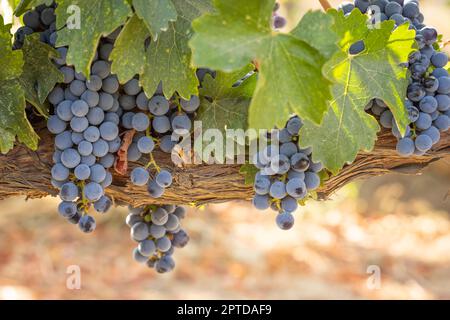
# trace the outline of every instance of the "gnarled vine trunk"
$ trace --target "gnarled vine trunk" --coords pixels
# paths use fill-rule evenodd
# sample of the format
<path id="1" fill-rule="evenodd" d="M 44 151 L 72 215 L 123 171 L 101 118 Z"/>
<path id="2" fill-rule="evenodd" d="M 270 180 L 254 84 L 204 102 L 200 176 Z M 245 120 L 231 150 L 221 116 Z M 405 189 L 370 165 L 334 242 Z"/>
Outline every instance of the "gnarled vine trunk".
<path id="1" fill-rule="evenodd" d="M 252 196 L 252 187 L 244 185 L 244 178 L 239 172 L 240 165 L 190 165 L 183 168 L 174 168 L 169 155 L 156 151 L 155 156 L 157 163 L 164 167 L 172 167 L 174 172 L 174 185 L 168 189 L 162 198 L 156 200 L 149 197 L 145 187 L 138 187 L 130 185 L 128 176 L 115 175 L 113 184 L 107 191 L 117 204 L 129 204 L 138 205 L 154 203 L 188 204 L 192 203 L 199 204 L 237 200 L 249 200 Z M 369 153 L 361 153 L 353 163 L 347 166 L 337 175 L 330 178 L 318 191 L 319 199 L 326 199 L 337 190 L 346 184 L 356 179 L 381 175 L 391 172 L 414 174 L 418 173 L 429 164 L 443 158 L 450 159 L 450 133 L 444 133 L 439 144 L 434 147 L 432 151 L 423 156 L 406 158 L 400 157 L 395 150 L 396 139 L 388 132 L 383 132 L 379 136 L 375 149 Z M 50 182 L 50 170 L 52 165 L 53 143 L 53 137 L 42 127 L 37 131 L 41 137 L 39 149 L 34 152 L 22 146 L 18 146 L 6 155 L 0 155 L 0 199 L 22 195 L 32 198 L 36 198 L 57 194 L 57 190 L 53 188 Z"/>

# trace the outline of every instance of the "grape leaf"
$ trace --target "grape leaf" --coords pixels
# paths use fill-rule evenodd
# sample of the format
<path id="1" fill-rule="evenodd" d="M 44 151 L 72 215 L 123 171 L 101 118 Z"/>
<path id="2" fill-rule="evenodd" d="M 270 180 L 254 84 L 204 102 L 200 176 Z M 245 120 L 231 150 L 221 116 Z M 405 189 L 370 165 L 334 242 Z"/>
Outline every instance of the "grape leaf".
<path id="1" fill-rule="evenodd" d="M 195 33 L 190 43 L 193 50 L 193 60 L 195 65 L 208 67 L 215 70 L 232 71 L 240 68 L 255 60 L 259 63 L 259 78 L 249 113 L 249 125 L 253 128 L 271 129 L 275 126 L 282 127 L 291 114 L 295 113 L 302 117 L 319 123 L 328 107 L 327 100 L 331 97 L 329 83 L 322 75 L 321 70 L 325 60 L 318 51 L 302 40 L 291 34 L 281 34 L 273 32 L 271 26 L 274 0 L 215 0 L 216 13 L 204 15 L 193 22 Z"/>
<path id="2" fill-rule="evenodd" d="M 161 31 L 166 31 L 169 26 L 169 22 L 176 21 L 177 17 L 177 12 L 171 0 L 133 0 L 133 6 L 137 15 L 142 19 L 148 28 L 150 32 L 153 39 L 157 40 L 158 36 Z"/>
<path id="3" fill-rule="evenodd" d="M 315 122 L 320 122 L 327 107 L 327 101 L 330 95 L 329 83 L 322 74 L 321 69 L 325 61 L 320 53 L 305 43 L 291 36 L 280 35 L 271 43 L 270 57 L 260 63 L 259 78 L 249 112 L 249 126 L 258 129 L 267 129 L 275 127 L 282 128 L 292 114 L 298 114 L 301 118 L 310 119 Z"/>
<path id="4" fill-rule="evenodd" d="M 0 47 L 2 54 L 1 58 L 2 60 L 2 66 L 0 69 L 0 80 L 3 81 L 9 80 L 13 80 L 18 78 L 22 72 L 23 64 L 23 55 L 22 51 L 13 51 L 11 47 L 11 38 L 12 36 L 10 32 L 11 24 L 5 24 L 2 16 L 0 14 Z"/>
<path id="5" fill-rule="evenodd" d="M 340 49 L 346 52 L 350 46 L 354 43 L 366 37 L 369 32 L 369 28 L 367 26 L 367 16 L 363 14 L 358 10 L 356 10 L 346 17 L 339 12 L 335 10 L 331 10 L 327 13 L 334 18 L 334 22 L 332 28 L 338 37 L 337 44 Z"/>
<path id="6" fill-rule="evenodd" d="M 131 9 L 126 0 L 97 0 L 93 1 L 81 0 L 59 0 L 56 10 L 58 31 L 57 46 L 70 46 L 67 55 L 67 64 L 74 65 L 77 72 L 82 72 L 85 76 L 90 76 L 90 67 L 95 55 L 99 40 L 102 36 L 106 36 L 125 23 L 128 17 L 131 13 Z M 75 5 L 79 8 L 80 29 L 65 27 L 67 22 L 77 18 L 76 11 L 72 11 Z"/>
<path id="7" fill-rule="evenodd" d="M 192 35 L 191 21 L 199 16 L 203 13 L 211 11 L 210 0 L 172 0 L 178 14 L 178 20 L 170 23 L 168 30 L 161 34 L 156 41 L 151 42 L 146 55 L 146 63 L 140 78 L 140 82 L 146 93 L 152 95 L 155 91 L 162 80 L 164 95 L 169 98 L 177 91 L 180 96 L 186 99 L 198 94 L 198 80 L 196 76 L 196 68 L 191 65 L 191 51 L 188 45 L 188 42 Z"/>
<path id="8" fill-rule="evenodd" d="M 250 186 L 254 184 L 256 174 L 259 172 L 259 169 L 252 164 L 245 164 L 240 167 L 239 173 L 243 175 L 244 177 L 244 182 L 246 186 Z"/>
<path id="9" fill-rule="evenodd" d="M 250 72 L 254 70 L 254 66 L 250 64 L 242 69 L 231 73 L 217 72 L 214 79 L 210 74 L 206 74 L 200 90 L 201 104 L 197 114 L 196 120 L 201 121 L 203 130 L 212 129 L 220 129 L 224 134 L 226 129 L 247 129 L 247 121 L 248 109 L 255 86 L 256 82 L 256 74 L 251 76 L 238 86 L 233 87 L 234 84 L 245 76 Z"/>
<path id="10" fill-rule="evenodd" d="M 329 58 L 338 50 L 338 46 L 335 44 L 338 42 L 338 38 L 335 32 L 331 29 L 334 21 L 333 16 L 322 11 L 308 11 L 302 18 L 298 24 L 291 32 L 294 36 L 308 43 L 322 54 L 325 58 Z"/>
<path id="11" fill-rule="evenodd" d="M 5 49 L 5 53 L 2 51 L 1 60 L 2 64 L 0 68 L 0 80 L 7 80 L 16 79 L 22 72 L 23 64 L 23 56 L 22 51 L 12 51 L 11 53 L 11 48 L 8 47 L 11 38 L 6 38 L 11 36 L 9 33 L 10 24 L 6 25 L 7 26 L 3 25 L 3 19 L 0 15 L 0 48 Z"/>
<path id="12" fill-rule="evenodd" d="M 231 135 L 227 135 L 227 130 L 236 130 L 235 134 L 244 133 L 247 128 L 247 123 L 248 110 L 256 84 L 256 74 L 252 75 L 237 85 L 237 82 L 242 80 L 248 73 L 254 70 L 254 66 L 250 64 L 239 70 L 231 73 L 217 72 L 214 79 L 210 74 L 206 74 L 202 83 L 202 87 L 200 90 L 201 104 L 196 117 L 196 121 L 201 121 L 203 133 L 210 129 L 215 130 L 219 130 L 223 145 L 224 155 L 224 159 L 216 154 L 214 158 L 217 163 L 223 163 L 225 158 L 234 159 L 236 155 L 240 155 L 244 151 L 245 141 L 240 140 L 230 131 Z M 198 148 L 201 144 L 195 144 L 194 147 L 198 155 L 202 152 L 204 162 L 210 162 L 210 156 Z M 212 142 L 207 139 L 202 141 L 203 150 Z M 233 148 L 226 148 L 227 144 Z M 214 135 L 214 140 L 219 137 Z M 212 132 L 210 133 L 218 133 L 218 131 Z"/>
<path id="13" fill-rule="evenodd" d="M 404 102 L 408 83 L 407 70 L 399 64 L 407 61 L 410 53 L 414 50 L 415 40 L 415 32 L 409 29 L 407 24 L 401 26 L 394 30 L 394 21 L 384 21 L 379 29 L 367 29 L 365 18 L 358 10 L 354 10 L 347 21 L 342 12 L 328 11 L 335 16 L 335 29 L 340 37 L 339 43 L 341 48 L 324 67 L 324 73 L 334 84 L 332 89 L 333 99 L 330 103 L 331 107 L 325 116 L 321 125 L 306 121 L 300 132 L 300 146 L 313 148 L 313 158 L 315 162 L 321 161 L 331 172 L 336 173 L 347 163 L 351 163 L 360 150 L 371 151 L 376 140 L 376 135 L 380 128 L 376 119 L 364 111 L 364 107 L 375 97 L 384 100 L 394 115 L 400 131 L 404 132 L 409 122 Z M 348 54 L 348 49 L 354 40 L 359 40 L 363 40 L 365 44 L 365 49 L 362 53 L 353 56 Z M 356 19 L 359 15 L 363 19 Z M 355 25 L 351 23 L 359 20 Z"/>
<path id="14" fill-rule="evenodd" d="M 25 13 L 28 10 L 36 7 L 42 4 L 44 4 L 48 6 L 52 5 L 53 1 L 54 0 L 21 0 L 17 6 L 14 11 L 14 15 L 18 17 Z"/>
<path id="15" fill-rule="evenodd" d="M 38 111 L 41 115 L 48 116 L 48 106 L 45 102 L 48 95 L 53 89 L 58 82 L 64 82 L 64 75 L 57 69 L 51 59 L 59 57 L 59 53 L 53 48 L 48 45 L 41 42 L 39 34 L 36 33 L 26 37 L 23 47 L 24 61 L 23 72 L 20 78 L 20 81 L 25 92 L 26 100 L 30 102 Z"/>
<path id="16" fill-rule="evenodd" d="M 0 152 L 5 154 L 13 147 L 16 135 L 20 141 L 32 149 L 37 149 L 38 137 L 26 117 L 25 110 L 25 99 L 24 92 L 19 81 L 19 78 L 22 72 L 23 62 L 23 55 L 21 51 L 12 51 L 11 44 L 10 24 L 6 25 L 3 24 L 3 19 L 0 15 L 0 52 L 2 52 L 2 61 L 8 62 L 3 64 L 0 73 Z"/>
<path id="17" fill-rule="evenodd" d="M 111 52 L 110 59 L 112 63 L 111 67 L 112 73 L 116 74 L 120 82 L 124 83 L 133 78 L 136 74 L 140 74 L 143 70 L 143 67 L 145 63 L 145 56 L 146 52 L 145 45 L 145 40 L 150 36 L 147 28 L 140 18 L 135 14 L 127 22 L 116 40 L 113 51 Z"/>
<path id="18" fill-rule="evenodd" d="M 0 127 L 0 152 L 4 154 L 8 153 L 9 150 L 13 149 L 14 145 L 15 137 L 15 135 L 8 131 Z M 1 86 L 0 89 L 1 91 Z"/>

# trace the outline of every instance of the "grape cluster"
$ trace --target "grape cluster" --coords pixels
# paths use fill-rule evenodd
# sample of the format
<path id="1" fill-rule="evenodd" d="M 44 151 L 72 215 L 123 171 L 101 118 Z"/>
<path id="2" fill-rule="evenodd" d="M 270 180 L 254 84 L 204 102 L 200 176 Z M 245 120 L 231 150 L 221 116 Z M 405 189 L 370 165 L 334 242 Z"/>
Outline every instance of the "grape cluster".
<path id="1" fill-rule="evenodd" d="M 118 102 L 110 109 L 105 103 L 105 95 L 108 90 L 108 81 L 105 75 L 109 75 L 109 65 L 104 63 L 92 67 L 91 81 L 87 81 L 84 75 L 75 72 L 74 68 L 66 65 L 67 47 L 57 48 L 61 56 L 53 62 L 64 75 L 64 83 L 56 86 L 49 95 L 48 100 L 53 106 L 54 114 L 48 118 L 47 125 L 49 131 L 55 135 L 55 151 L 53 155 L 54 164 L 51 171 L 53 186 L 58 189 L 61 202 L 58 207 L 59 213 L 71 223 L 77 224 L 82 231 L 88 233 L 93 231 L 96 226 L 95 219 L 86 213 L 92 205 L 97 212 L 103 213 L 107 212 L 112 203 L 103 190 L 112 183 L 112 174 L 107 170 L 114 165 L 115 159 L 114 153 L 121 145 L 118 126 L 105 115 L 106 110 L 115 114 L 115 118 L 119 119 L 120 108 Z M 14 49 L 21 48 L 26 36 L 35 33 L 39 33 L 41 41 L 54 47 L 57 37 L 54 12 L 56 4 L 49 6 L 41 5 L 25 13 L 23 18 L 25 26 L 18 29 L 15 34 Z M 111 48 L 113 39 L 107 39 Z M 100 61 L 97 54 L 95 60 Z M 101 48 L 103 55 L 106 50 Z M 97 80 L 95 85 L 93 79 Z"/>
<path id="2" fill-rule="evenodd" d="M 410 79 L 405 104 L 411 124 L 407 128 L 406 134 L 402 136 L 396 124 L 392 113 L 381 99 L 374 99 L 365 109 L 379 117 L 379 122 L 384 128 L 391 129 L 394 136 L 398 139 L 397 152 L 402 156 L 422 155 L 429 151 L 440 139 L 441 133 L 447 131 L 450 126 L 450 80 L 449 73 L 445 68 L 448 63 L 448 54 L 439 50 L 438 39 L 438 33 L 435 28 L 424 25 L 424 17 L 420 10 L 418 0 L 397 0 L 393 1 L 383 0 L 370 1 L 366 0 L 357 0 L 353 3 L 347 2 L 341 5 L 340 9 L 349 14 L 355 7 L 365 14 L 373 5 L 380 7 L 381 21 L 391 19 L 398 25 L 408 22 L 411 28 L 416 31 L 416 39 L 419 49 L 411 54 L 407 65 L 409 69 Z"/>
<path id="3" fill-rule="evenodd" d="M 271 135 L 272 140 L 276 139 L 280 144 L 272 144 L 255 154 L 253 160 L 254 165 L 260 170 L 255 177 L 254 187 L 255 195 L 253 199 L 253 203 L 254 207 L 260 210 L 265 210 L 271 208 L 279 213 L 276 218 L 276 222 L 279 227 L 284 230 L 290 229 L 294 224 L 294 217 L 292 214 L 298 207 L 298 202 L 307 198 L 309 192 L 316 190 L 320 186 L 321 180 L 318 173 L 323 169 L 322 163 L 314 163 L 311 158 L 311 149 L 300 149 L 298 145 L 298 133 L 303 124 L 299 117 L 294 116 L 287 123 L 285 128 L 273 131 Z"/>
<path id="4" fill-rule="evenodd" d="M 130 229 L 131 238 L 139 244 L 133 251 L 133 258 L 138 262 L 146 265 L 150 268 L 154 268 L 159 273 L 166 273 L 171 271 L 175 268 L 175 263 L 172 257 L 175 248 L 183 248 L 189 241 L 189 236 L 181 227 L 181 219 L 182 221 L 187 213 L 183 207 L 172 205 L 156 206 L 155 205 L 135 208 L 130 207 L 126 222 Z"/>
<path id="5" fill-rule="evenodd" d="M 121 104 L 127 112 L 123 114 L 121 124 L 125 129 L 137 131 L 128 150 L 128 161 L 137 162 L 144 155 L 149 155 L 149 161 L 147 165 L 143 167 L 137 167 L 132 170 L 130 177 L 132 184 L 139 186 L 146 186 L 150 196 L 154 198 L 160 198 L 164 193 L 165 189 L 171 186 L 173 180 L 172 173 L 167 169 L 161 169 L 154 160 L 152 153 L 157 145 L 164 152 L 172 154 L 176 145 L 184 136 L 189 134 L 193 126 L 192 121 L 195 111 L 200 107 L 200 101 L 198 96 L 192 96 L 189 100 L 185 100 L 175 94 L 171 99 L 167 100 L 162 93 L 161 86 L 154 95 L 150 98 L 139 88 L 137 79 L 130 81 L 136 86 L 131 90 L 126 91 L 128 96 L 121 96 Z M 150 166 L 156 169 L 157 173 L 152 178 L 149 171 Z M 127 85 L 125 85 L 125 90 L 127 90 Z"/>
<path id="6" fill-rule="evenodd" d="M 74 68 L 66 63 L 67 47 L 57 48 L 61 56 L 53 62 L 64 75 L 64 81 L 53 89 L 48 98 L 54 111 L 47 121 L 47 129 L 55 135 L 55 151 L 53 155 L 52 185 L 59 190 L 61 201 L 58 207 L 59 213 L 71 223 L 77 224 L 82 231 L 88 233 L 93 231 L 96 226 L 95 219 L 87 213 L 92 206 L 99 213 L 106 213 L 113 203 L 105 194 L 105 189 L 111 185 L 113 176 L 110 171 L 118 159 L 116 154 L 122 145 L 121 132 L 134 130 L 133 140 L 127 151 L 127 161 L 137 162 L 145 155 L 149 156 L 148 166 L 133 169 L 129 178 L 133 184 L 141 186 L 147 185 L 148 193 L 155 198 L 159 198 L 172 183 L 172 174 L 166 169 L 161 170 L 151 154 L 157 146 L 165 153 L 172 153 L 179 140 L 192 130 L 192 119 L 200 104 L 200 99 L 196 96 L 187 101 L 176 95 L 168 100 L 163 96 L 161 84 L 152 97 L 148 97 L 141 88 L 137 76 L 121 86 L 115 75 L 111 74 L 111 65 L 109 57 L 120 28 L 107 37 L 101 39 L 92 64 L 89 80 L 82 74 L 75 72 Z M 134 259 L 156 269 L 160 273 L 171 271 L 174 267 L 172 256 L 175 247 L 184 247 L 190 239 L 180 225 L 180 221 L 185 217 L 185 209 L 177 206 L 167 205 L 161 207 L 151 206 L 139 208 L 130 208 L 130 213 L 125 222 L 131 227 L 132 238 L 140 243 L 133 254 Z M 43 5 L 23 15 L 26 26 L 18 30 L 15 36 L 15 49 L 20 48 L 26 35 L 37 32 L 41 34 L 41 41 L 55 46 L 56 37 L 54 19 L 54 5 L 47 7 Z M 205 69 L 198 69 L 199 78 L 212 71 Z M 155 177 L 151 179 L 149 169 L 152 165 L 157 171 Z M 47 24 L 49 12 L 53 14 L 52 24 Z"/>
<path id="7" fill-rule="evenodd" d="M 23 17 L 24 26 L 20 27 L 16 32 L 14 38 L 13 49 L 18 49 L 22 48 L 24 41 L 26 36 L 35 33 L 40 33 L 40 37 L 41 41 L 50 45 L 55 46 L 57 36 L 56 29 L 56 18 L 54 10 L 55 10 L 56 5 L 54 2 L 51 6 L 41 5 L 37 6 L 34 10 L 30 10 L 25 13 Z"/>
<path id="8" fill-rule="evenodd" d="M 62 202 L 59 206 L 59 214 L 68 219 L 76 219 L 80 217 L 78 224 L 82 232 L 92 232 L 95 228 L 95 219 L 87 213 L 91 206 L 98 212 L 103 213 L 107 212 L 111 206 L 111 199 L 105 195 L 105 189 L 112 184 L 112 175 L 110 171 L 116 160 L 116 153 L 122 144 L 119 135 L 119 124 L 123 109 L 120 103 L 119 83 L 116 76 L 111 74 L 110 64 L 107 60 L 113 46 L 114 35 L 111 36 L 102 40 L 92 65 L 89 80 L 80 73 L 76 73 L 73 67 L 66 65 L 64 59 L 56 62 L 64 76 L 64 83 L 55 87 L 48 97 L 49 102 L 54 106 L 54 114 L 48 119 L 47 126 L 50 132 L 55 134 L 55 151 L 53 157 L 54 165 L 51 172 L 53 186 L 59 189 Z"/>

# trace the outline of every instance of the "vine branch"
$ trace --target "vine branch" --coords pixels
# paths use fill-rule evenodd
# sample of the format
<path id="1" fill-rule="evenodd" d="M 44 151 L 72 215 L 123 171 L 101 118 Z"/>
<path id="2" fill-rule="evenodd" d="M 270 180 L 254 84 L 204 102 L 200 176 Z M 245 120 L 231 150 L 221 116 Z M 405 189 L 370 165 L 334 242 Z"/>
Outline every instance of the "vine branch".
<path id="1" fill-rule="evenodd" d="M 155 152 L 154 157 L 160 167 L 172 169 L 174 177 L 174 183 L 172 187 L 168 188 L 161 199 L 152 199 L 148 195 L 145 187 L 137 187 L 130 184 L 128 175 L 123 176 L 115 175 L 113 185 L 107 189 L 107 193 L 112 197 L 117 205 L 126 204 L 138 205 L 149 204 L 194 204 L 198 205 L 217 202 L 225 202 L 235 200 L 250 200 L 253 195 L 253 187 L 244 185 L 244 177 L 239 173 L 240 165 L 190 165 L 183 168 L 174 167 L 169 155 L 159 152 Z M 431 163 L 440 159 L 446 159 L 450 162 L 450 132 L 443 133 L 439 144 L 424 156 L 405 158 L 398 155 L 395 149 L 396 140 L 388 130 L 379 134 L 377 143 L 373 151 L 369 153 L 360 153 L 353 163 L 343 168 L 339 174 L 330 178 L 318 191 L 319 200 L 325 200 L 343 186 L 357 179 L 368 178 L 394 172 L 410 174 L 416 174 Z M 31 198 L 38 198 L 50 195 L 57 195 L 58 191 L 52 187 L 50 170 L 52 166 L 53 138 L 42 123 L 37 131 L 42 139 L 38 150 L 34 152 L 23 146 L 18 146 L 6 155 L 0 155 L 0 200 L 13 196 L 25 196 Z M 128 171 L 138 165 L 145 165 L 146 159 L 142 159 L 141 163 L 132 163 Z"/>
<path id="2" fill-rule="evenodd" d="M 325 11 L 326 11 L 331 8 L 332 8 L 332 7 L 328 0 L 319 0 L 320 3 L 324 10 Z"/>

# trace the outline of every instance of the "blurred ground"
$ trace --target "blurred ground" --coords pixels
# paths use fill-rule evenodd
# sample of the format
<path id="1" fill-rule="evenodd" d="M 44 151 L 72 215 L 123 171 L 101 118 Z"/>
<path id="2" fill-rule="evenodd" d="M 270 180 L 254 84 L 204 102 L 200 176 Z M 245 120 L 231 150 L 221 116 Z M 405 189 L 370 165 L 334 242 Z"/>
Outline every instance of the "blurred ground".
<path id="1" fill-rule="evenodd" d="M 317 203 L 312 202 L 297 212 L 297 221 L 293 230 L 285 232 L 276 229 L 273 212 L 259 213 L 246 203 L 231 203 L 209 206 L 204 211 L 190 210 L 184 225 L 192 237 L 187 247 L 175 253 L 177 267 L 174 273 L 167 275 L 158 275 L 133 261 L 131 255 L 133 244 L 123 221 L 126 214 L 125 209 L 117 209 L 98 219 L 98 228 L 94 234 L 84 235 L 57 215 L 56 210 L 57 200 L 50 198 L 26 201 L 22 197 L 0 201 L 0 299 L 44 298 L 51 299 L 219 299 L 450 299 L 450 162 L 436 163 L 421 176 L 390 175 L 348 185 L 333 197 L 332 201 Z M 450 39 L 449 11 L 446 0 L 421 1 L 425 16 Z M 295 21 L 306 9 L 319 7 L 316 1 L 291 1 L 285 9 L 291 22 Z M 81 290 L 66 289 L 67 268 L 70 264 L 81 267 Z M 367 282 L 371 275 L 366 272 L 375 266 L 381 270 L 380 289 L 371 289 Z"/>
<path id="2" fill-rule="evenodd" d="M 184 225 L 191 235 L 191 241 L 187 247 L 176 252 L 177 271 L 169 275 L 158 275 L 133 261 L 131 255 L 133 244 L 128 235 L 129 230 L 124 224 L 125 210 L 117 209 L 98 219 L 100 225 L 94 234 L 84 235 L 57 215 L 55 208 L 58 202 L 53 198 L 25 201 L 21 197 L 0 202 L 0 298 L 131 299 L 214 299 L 218 298 L 231 299 L 379 299 L 383 298 L 450 299 L 450 200 L 447 196 L 450 185 L 450 167 L 447 161 L 435 165 L 422 176 L 390 175 L 348 185 L 328 202 L 318 203 L 312 202 L 297 212 L 297 221 L 293 230 L 286 232 L 278 230 L 274 223 L 274 212 L 260 213 L 244 203 L 231 203 L 209 206 L 204 211 L 190 210 Z M 81 269 L 81 290 L 66 289 L 66 267 L 77 264 Z M 367 285 L 370 275 L 367 271 L 373 264 L 381 269 L 381 288 L 371 291 Z"/>

